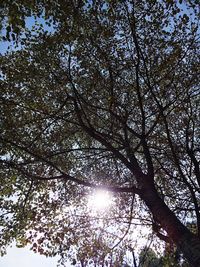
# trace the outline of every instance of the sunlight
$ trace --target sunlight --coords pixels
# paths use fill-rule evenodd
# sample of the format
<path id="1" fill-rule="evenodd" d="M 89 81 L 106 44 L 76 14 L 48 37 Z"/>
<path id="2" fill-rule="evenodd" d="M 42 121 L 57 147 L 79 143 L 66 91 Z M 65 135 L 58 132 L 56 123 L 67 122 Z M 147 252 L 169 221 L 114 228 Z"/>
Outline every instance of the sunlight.
<path id="1" fill-rule="evenodd" d="M 112 203 L 112 196 L 110 192 L 103 190 L 96 190 L 93 194 L 89 196 L 88 201 L 88 206 L 96 210 L 105 210 L 109 208 L 109 207 Z"/>

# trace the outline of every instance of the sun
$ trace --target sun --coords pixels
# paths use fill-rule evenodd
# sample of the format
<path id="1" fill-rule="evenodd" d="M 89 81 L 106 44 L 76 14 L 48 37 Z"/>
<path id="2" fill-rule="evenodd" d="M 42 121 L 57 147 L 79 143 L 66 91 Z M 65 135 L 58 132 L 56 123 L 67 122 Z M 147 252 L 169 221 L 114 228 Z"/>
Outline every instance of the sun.
<path id="1" fill-rule="evenodd" d="M 107 210 L 112 203 L 113 202 L 113 198 L 111 193 L 107 191 L 103 190 L 96 190 L 93 194 L 89 196 L 88 201 L 89 207 L 90 207 L 96 210 L 100 211 Z"/>

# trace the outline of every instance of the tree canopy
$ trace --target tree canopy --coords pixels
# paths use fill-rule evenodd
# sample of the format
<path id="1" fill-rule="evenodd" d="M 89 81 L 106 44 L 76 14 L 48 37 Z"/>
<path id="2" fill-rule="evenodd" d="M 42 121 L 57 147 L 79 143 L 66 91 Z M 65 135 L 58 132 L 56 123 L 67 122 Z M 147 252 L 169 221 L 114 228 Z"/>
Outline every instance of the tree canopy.
<path id="1" fill-rule="evenodd" d="M 74 265 L 89 266 L 90 261 L 99 266 L 123 266 L 127 252 L 134 252 L 134 232 L 138 224 L 145 225 L 162 241 L 178 249 L 191 266 L 200 266 L 200 148 L 199 143 L 200 139 L 199 38 L 199 1 L 142 0 L 118 1 L 109 0 L 57 1 L 2 1 L 1 6 L 0 18 L 3 42 L 10 42 L 10 48 L 0 56 L 1 74 L 0 154 L 1 174 L 0 183 L 1 231 L 0 242 L 2 255 L 6 252 L 6 247 L 15 239 L 19 247 L 31 242 L 33 251 L 49 256 L 61 255 L 61 265 L 68 257 Z M 97 188 L 112 192 L 113 200 L 112 207 L 103 212 L 92 211 L 87 204 L 89 195 Z M 28 17 L 35 18 L 35 24 L 27 25 Z"/>

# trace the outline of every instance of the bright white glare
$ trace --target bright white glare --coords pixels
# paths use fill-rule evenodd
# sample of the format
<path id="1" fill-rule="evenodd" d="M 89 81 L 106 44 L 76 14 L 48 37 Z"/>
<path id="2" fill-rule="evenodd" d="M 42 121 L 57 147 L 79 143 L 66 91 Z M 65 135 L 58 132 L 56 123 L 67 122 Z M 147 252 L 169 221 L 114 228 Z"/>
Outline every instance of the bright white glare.
<path id="1" fill-rule="evenodd" d="M 110 192 L 103 190 L 96 190 L 93 194 L 89 196 L 88 201 L 89 207 L 93 208 L 93 209 L 101 211 L 104 210 L 108 209 L 111 204 L 112 204 L 113 200 L 113 198 Z"/>

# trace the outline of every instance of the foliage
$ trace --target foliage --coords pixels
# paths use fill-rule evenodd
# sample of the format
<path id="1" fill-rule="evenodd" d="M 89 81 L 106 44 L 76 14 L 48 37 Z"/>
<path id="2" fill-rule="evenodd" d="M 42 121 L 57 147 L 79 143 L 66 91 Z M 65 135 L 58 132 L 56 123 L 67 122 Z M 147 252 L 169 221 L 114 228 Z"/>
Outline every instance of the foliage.
<path id="1" fill-rule="evenodd" d="M 199 143 L 200 139 L 199 104 L 199 24 L 198 1 L 115 1 L 111 0 L 87 1 L 64 1 L 55 1 L 2 1 L 0 17 L 3 40 L 12 42 L 18 46 L 17 50 L 11 49 L 0 57 L 1 69 L 1 108 L 0 157 L 1 167 L 0 194 L 1 214 L 0 220 L 1 228 L 0 245 L 3 254 L 7 245 L 16 239 L 19 247 L 31 242 L 33 251 L 49 256 L 60 255 L 62 264 L 67 257 L 76 265 L 86 266 L 90 261 L 101 266 L 122 266 L 128 251 L 132 250 L 136 243 L 133 237 L 136 225 L 141 224 L 153 229 L 159 238 L 178 247 L 191 264 L 195 265 L 200 259 L 196 252 L 200 245 L 198 235 L 200 228 L 199 198 L 200 174 L 199 162 L 200 154 Z M 103 212 L 90 211 L 87 204 L 88 195 L 97 188 L 103 188 L 113 193 L 113 207 Z M 26 23 L 28 16 L 42 17 L 43 22 L 30 28 Z M 193 233 L 187 225 L 191 220 L 197 230 Z M 53 30 L 47 31 L 44 26 L 44 22 Z"/>
<path id="2" fill-rule="evenodd" d="M 144 247 L 142 251 L 140 252 L 139 257 L 139 266 L 144 267 L 157 267 L 162 266 L 161 263 L 160 259 L 157 256 L 153 250 L 148 248 L 149 247 Z"/>
<path id="3" fill-rule="evenodd" d="M 174 247 L 170 247 L 169 245 L 166 245 L 165 248 L 163 255 L 161 257 L 156 254 L 154 250 L 146 246 L 140 251 L 139 256 L 139 262 L 138 266 L 143 267 L 185 267 L 189 266 L 181 256 L 179 251 Z"/>

